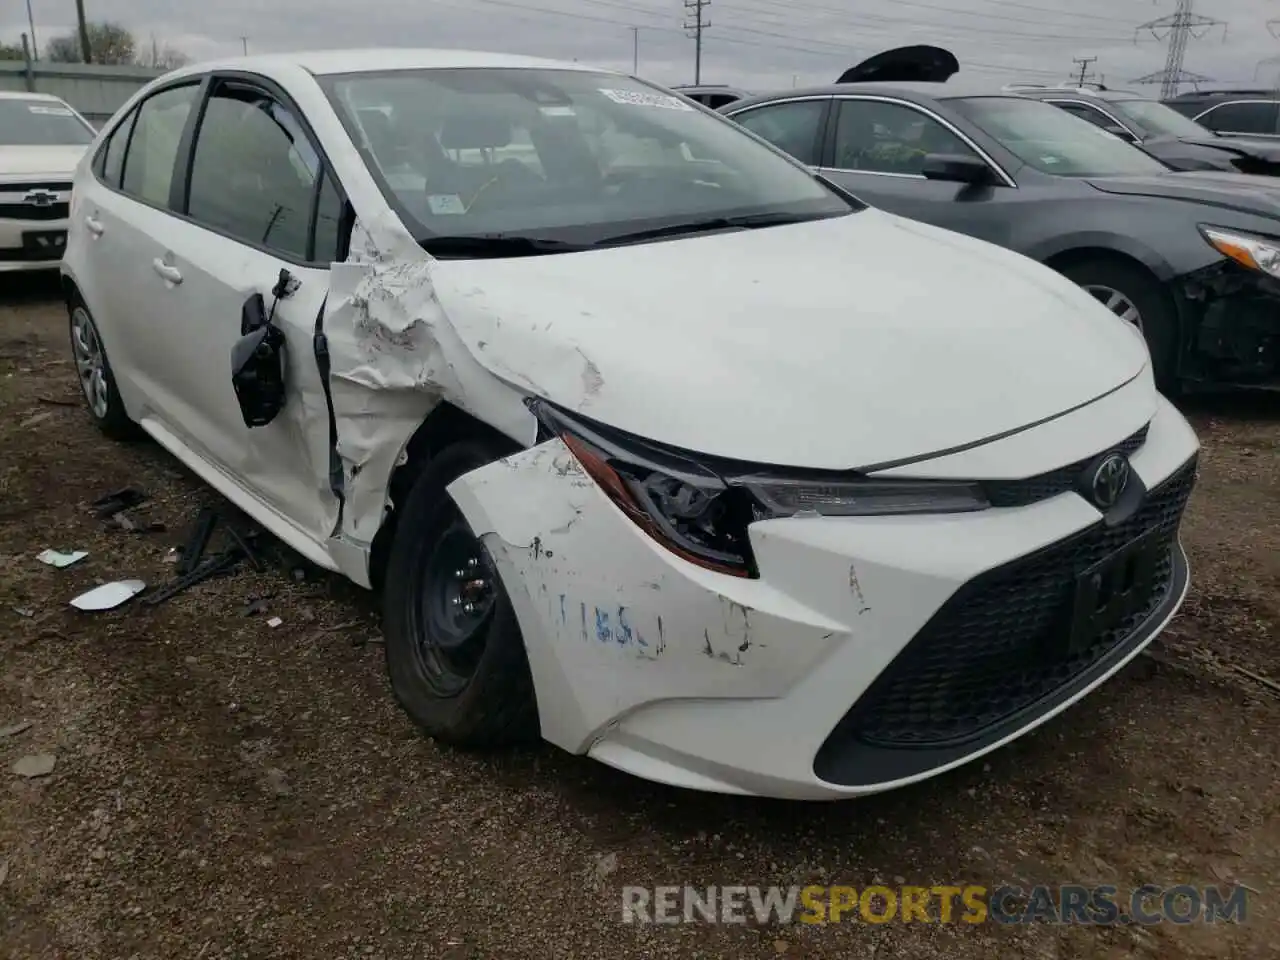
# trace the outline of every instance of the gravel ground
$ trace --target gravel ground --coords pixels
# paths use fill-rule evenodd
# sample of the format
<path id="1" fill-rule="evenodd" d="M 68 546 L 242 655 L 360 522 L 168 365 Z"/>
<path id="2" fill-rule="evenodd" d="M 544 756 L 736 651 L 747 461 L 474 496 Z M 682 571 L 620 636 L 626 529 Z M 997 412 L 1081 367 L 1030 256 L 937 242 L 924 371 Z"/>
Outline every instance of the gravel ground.
<path id="1" fill-rule="evenodd" d="M 173 574 L 164 557 L 211 494 L 153 444 L 112 445 L 95 434 L 81 409 L 66 345 L 66 321 L 53 284 L 7 281 L 0 302 L 0 800 L 0 956 L 16 958 L 543 958 L 666 957 L 1157 958 L 1274 956 L 1280 923 L 1273 892 L 1280 881 L 1280 698 L 1266 680 L 1280 677 L 1280 404 L 1261 398 L 1187 404 L 1204 444 L 1202 478 L 1184 528 L 1195 584 L 1183 613 L 1150 653 L 1080 705 L 984 762 L 900 792 L 859 802 L 809 805 L 703 795 L 654 786 L 547 747 L 477 756 L 445 749 L 417 733 L 394 704 L 385 681 L 374 606 L 362 592 L 330 577 L 241 572 L 159 605 L 84 615 L 66 602 L 98 581 L 135 576 L 156 584 Z M 854 884 L 1146 883 L 1245 884 L 1252 891 L 1248 923 L 1143 928 L 849 923 L 825 926 L 626 925 L 619 920 L 622 884 L 783 884 L 811 882 Z M 89 502 L 129 483 L 151 494 L 134 519 L 164 522 L 168 532 L 126 533 L 92 517 Z M 90 551 L 82 563 L 58 571 L 34 561 L 44 547 Z M 25 760 L 53 757 L 53 771 L 29 778 Z M 243 613 L 251 597 L 263 597 L 266 613 Z"/>

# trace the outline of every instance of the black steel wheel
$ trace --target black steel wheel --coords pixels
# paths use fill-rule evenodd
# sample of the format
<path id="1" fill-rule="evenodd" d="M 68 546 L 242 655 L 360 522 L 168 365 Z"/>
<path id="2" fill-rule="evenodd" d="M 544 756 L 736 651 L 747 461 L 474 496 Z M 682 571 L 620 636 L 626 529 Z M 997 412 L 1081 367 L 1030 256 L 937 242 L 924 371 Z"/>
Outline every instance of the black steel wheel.
<path id="1" fill-rule="evenodd" d="M 518 621 L 491 557 L 445 490 L 449 482 L 497 458 L 501 454 L 480 442 L 464 442 L 442 451 L 424 466 L 403 504 L 388 558 L 383 599 L 387 667 L 393 690 L 402 706 L 423 730 L 441 740 L 463 746 L 483 746 L 535 738 L 539 728 L 532 679 Z"/>

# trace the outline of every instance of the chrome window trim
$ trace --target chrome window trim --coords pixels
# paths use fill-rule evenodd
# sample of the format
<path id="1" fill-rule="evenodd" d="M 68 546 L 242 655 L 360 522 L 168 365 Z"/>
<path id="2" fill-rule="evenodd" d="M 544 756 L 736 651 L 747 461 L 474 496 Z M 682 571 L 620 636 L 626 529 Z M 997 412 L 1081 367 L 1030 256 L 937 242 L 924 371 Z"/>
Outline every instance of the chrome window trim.
<path id="1" fill-rule="evenodd" d="M 1124 122 L 1109 111 L 1091 102 L 1067 98 L 1062 99 L 1050 98 L 1045 98 L 1045 102 L 1056 104 L 1068 103 L 1092 109 L 1101 114 L 1123 129 L 1138 142 L 1142 142 L 1142 138 L 1130 127 Z"/>
<path id="2" fill-rule="evenodd" d="M 835 94 L 833 99 L 841 101 L 881 102 L 903 106 L 929 117 L 937 122 L 956 136 L 980 157 L 1002 180 L 1004 185 L 1017 190 L 1017 184 L 1009 174 L 982 148 L 952 123 L 930 109 L 912 101 L 888 96 L 869 95 Z M 850 173 L 880 175 L 911 179 L 928 179 L 920 175 L 882 173 L 875 171 L 853 170 L 845 168 L 834 167 L 829 169 Z M 836 122 L 838 131 L 838 116 Z"/>
<path id="3" fill-rule="evenodd" d="M 1224 106 L 1245 104 L 1246 105 L 1257 104 L 1277 106 L 1280 111 L 1280 100 L 1259 98 L 1242 98 L 1240 99 L 1226 100 L 1220 103 L 1215 104 L 1191 119 L 1198 123 L 1203 123 L 1203 118 Z M 1258 133 L 1250 131 L 1224 130 L 1218 132 L 1237 134 L 1244 136 L 1273 137 L 1280 136 L 1278 133 Z"/>

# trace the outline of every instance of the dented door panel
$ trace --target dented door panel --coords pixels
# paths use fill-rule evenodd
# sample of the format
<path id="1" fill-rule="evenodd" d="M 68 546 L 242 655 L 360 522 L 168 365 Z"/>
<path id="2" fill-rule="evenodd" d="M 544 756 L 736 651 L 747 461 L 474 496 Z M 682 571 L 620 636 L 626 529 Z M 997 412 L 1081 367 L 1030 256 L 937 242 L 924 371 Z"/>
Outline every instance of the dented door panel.
<path id="1" fill-rule="evenodd" d="M 656 698 L 775 698 L 812 670 L 844 628 L 760 582 L 717 574 L 682 560 L 645 536 L 605 497 L 558 438 L 489 465 L 456 480 L 448 490 L 494 558 L 518 614 L 538 694 L 544 738 L 574 752 L 585 750 L 608 722 Z"/>

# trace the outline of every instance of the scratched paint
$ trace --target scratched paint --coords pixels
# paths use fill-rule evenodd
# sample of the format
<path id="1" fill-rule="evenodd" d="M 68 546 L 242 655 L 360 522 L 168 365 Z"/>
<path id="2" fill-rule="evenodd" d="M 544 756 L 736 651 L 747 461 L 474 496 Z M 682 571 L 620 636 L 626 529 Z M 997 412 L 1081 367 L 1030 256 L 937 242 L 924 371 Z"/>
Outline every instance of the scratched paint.
<path id="1" fill-rule="evenodd" d="M 870 608 L 865 599 L 857 574 L 855 566 L 851 564 L 849 570 L 849 583 L 850 589 L 856 600 L 859 606 L 857 613 L 860 615 L 870 612 Z"/>

